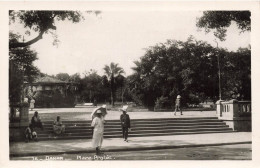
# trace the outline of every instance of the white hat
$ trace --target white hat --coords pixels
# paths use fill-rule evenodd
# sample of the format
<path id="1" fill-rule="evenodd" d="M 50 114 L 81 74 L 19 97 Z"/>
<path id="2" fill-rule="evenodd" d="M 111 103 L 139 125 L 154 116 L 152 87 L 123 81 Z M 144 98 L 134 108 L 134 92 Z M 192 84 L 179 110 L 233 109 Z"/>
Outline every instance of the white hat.
<path id="1" fill-rule="evenodd" d="M 178 94 L 177 98 L 181 98 L 180 94 L 179 96 Z"/>
<path id="2" fill-rule="evenodd" d="M 96 114 L 97 113 L 98 114 L 102 114 L 101 110 L 97 110 Z"/>
<path id="3" fill-rule="evenodd" d="M 100 107 L 105 108 L 106 108 L 106 105 L 105 104 Z"/>
<path id="4" fill-rule="evenodd" d="M 128 107 L 126 104 L 125 106 L 124 106 L 119 110 L 124 111 L 125 111 L 125 113 Z"/>

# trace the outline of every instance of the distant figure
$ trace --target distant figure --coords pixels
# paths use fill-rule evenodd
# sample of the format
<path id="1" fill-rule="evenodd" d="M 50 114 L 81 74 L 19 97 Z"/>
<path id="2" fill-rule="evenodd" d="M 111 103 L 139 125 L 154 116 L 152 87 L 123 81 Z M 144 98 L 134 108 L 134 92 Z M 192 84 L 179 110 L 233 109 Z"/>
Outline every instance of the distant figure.
<path id="1" fill-rule="evenodd" d="M 127 110 L 127 106 L 125 106 L 121 109 L 120 109 L 123 113 L 122 115 L 121 113 L 120 120 L 122 128 L 122 133 L 124 141 L 128 142 L 127 137 L 128 139 L 128 133 L 130 130 L 130 118 L 126 111 Z"/>
<path id="2" fill-rule="evenodd" d="M 31 123 L 26 129 L 25 132 L 25 136 L 26 142 L 28 142 L 32 140 L 37 141 L 38 141 L 37 138 L 37 134 L 35 130 L 33 128 Z"/>
<path id="3" fill-rule="evenodd" d="M 28 103 L 28 99 L 29 100 L 26 96 L 24 99 L 24 103 Z"/>
<path id="4" fill-rule="evenodd" d="M 101 154 L 101 148 L 103 141 L 104 125 L 105 121 L 103 115 L 102 117 L 102 113 L 101 110 L 97 110 L 96 115 L 97 115 L 93 120 L 91 124 L 92 129 L 93 131 L 93 135 L 92 144 L 95 149 L 96 149 L 96 153 L 97 155 Z"/>
<path id="5" fill-rule="evenodd" d="M 44 130 L 43 125 L 41 121 L 40 116 L 39 116 L 37 111 L 35 111 L 34 115 L 31 120 L 31 123 L 33 128 L 37 127 L 42 129 L 43 131 L 43 128 Z"/>
<path id="6" fill-rule="evenodd" d="M 93 104 L 96 108 L 97 107 L 97 103 L 96 99 L 94 99 Z"/>
<path id="7" fill-rule="evenodd" d="M 181 97 L 182 96 L 178 95 L 175 102 L 175 111 L 174 115 L 176 115 L 176 113 L 179 109 L 182 116 L 183 114 L 182 115 L 181 101 Z"/>
<path id="8" fill-rule="evenodd" d="M 31 112 L 33 110 L 35 101 L 36 100 L 32 99 L 30 101 L 30 106 Z"/>
<path id="9" fill-rule="evenodd" d="M 60 116 L 57 116 L 57 119 L 54 121 L 53 126 L 53 130 L 55 135 L 59 135 L 64 133 L 65 131 L 65 125 L 63 125 L 61 120 Z"/>

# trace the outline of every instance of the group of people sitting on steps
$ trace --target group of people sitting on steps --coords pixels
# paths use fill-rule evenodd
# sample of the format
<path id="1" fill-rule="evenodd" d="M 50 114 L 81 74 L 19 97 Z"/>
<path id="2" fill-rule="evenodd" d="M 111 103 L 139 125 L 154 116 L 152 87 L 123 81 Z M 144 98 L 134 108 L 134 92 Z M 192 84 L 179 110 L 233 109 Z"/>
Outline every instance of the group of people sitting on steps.
<path id="1" fill-rule="evenodd" d="M 36 128 L 42 128 L 40 129 L 44 130 L 43 124 L 37 111 L 36 110 L 31 120 L 31 122 L 27 128 L 25 130 L 25 136 L 26 142 L 33 141 L 38 141 L 37 136 Z M 55 136 L 63 134 L 65 131 L 65 125 L 63 124 L 62 123 L 60 116 L 57 116 L 56 120 L 54 120 L 53 125 L 53 132 Z"/>

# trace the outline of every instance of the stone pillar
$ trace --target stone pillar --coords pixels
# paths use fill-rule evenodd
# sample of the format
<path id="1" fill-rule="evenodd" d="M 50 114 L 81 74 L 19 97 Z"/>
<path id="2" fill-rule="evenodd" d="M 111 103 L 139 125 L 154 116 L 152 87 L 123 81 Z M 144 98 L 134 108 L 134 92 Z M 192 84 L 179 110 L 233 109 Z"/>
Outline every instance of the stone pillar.
<path id="1" fill-rule="evenodd" d="M 24 133 L 25 129 L 29 124 L 29 104 L 27 103 L 22 103 L 18 105 L 10 105 L 10 109 L 13 116 L 13 117 L 10 118 L 9 129 L 9 141 L 20 141 L 24 140 Z M 16 111 L 16 109 L 19 109 L 19 113 Z M 18 116 L 17 117 L 18 114 L 19 114 L 20 115 Z"/>
<path id="2" fill-rule="evenodd" d="M 216 112 L 219 117 L 222 117 L 223 107 L 222 102 L 224 101 L 222 100 L 218 100 L 216 103 L 217 109 L 216 107 Z"/>
<path id="3" fill-rule="evenodd" d="M 20 112 L 20 127 L 25 127 L 29 126 L 29 107 L 27 106 L 23 106 L 25 107 L 21 107 Z"/>

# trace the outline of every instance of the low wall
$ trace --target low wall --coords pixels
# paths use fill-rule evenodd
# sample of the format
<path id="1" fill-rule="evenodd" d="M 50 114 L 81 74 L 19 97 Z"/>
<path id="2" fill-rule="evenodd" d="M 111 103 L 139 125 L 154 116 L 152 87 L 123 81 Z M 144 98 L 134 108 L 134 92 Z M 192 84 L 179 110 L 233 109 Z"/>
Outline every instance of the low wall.
<path id="1" fill-rule="evenodd" d="M 250 132 L 252 131 L 252 127 L 251 108 L 251 102 L 249 101 L 238 101 L 234 99 L 233 100 L 227 101 L 223 101 L 221 100 L 217 101 L 217 114 L 219 119 L 224 121 L 227 125 L 235 131 L 242 132 Z"/>

